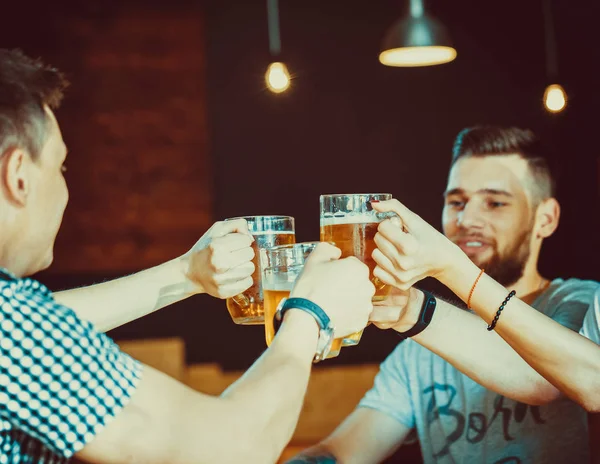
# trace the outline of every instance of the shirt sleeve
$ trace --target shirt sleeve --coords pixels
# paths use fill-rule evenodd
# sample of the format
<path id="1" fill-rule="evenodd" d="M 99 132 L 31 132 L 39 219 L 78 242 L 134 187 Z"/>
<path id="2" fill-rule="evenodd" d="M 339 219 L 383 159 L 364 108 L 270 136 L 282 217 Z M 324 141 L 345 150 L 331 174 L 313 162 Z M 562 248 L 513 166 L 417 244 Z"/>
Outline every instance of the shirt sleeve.
<path id="1" fill-rule="evenodd" d="M 583 325 L 580 334 L 584 336 L 594 342 L 600 345 L 600 288 L 594 296 L 594 300 L 593 304 L 589 309 L 585 317 Z"/>
<path id="2" fill-rule="evenodd" d="M 375 378 L 373 388 L 367 392 L 359 403 L 358 407 L 364 407 L 374 409 L 383 413 L 393 418 L 405 426 L 411 429 L 415 427 L 415 416 L 410 394 L 409 379 L 406 369 L 407 364 L 405 360 L 412 341 L 407 340 L 400 343 L 381 365 L 380 370 Z"/>
<path id="3" fill-rule="evenodd" d="M 585 316 L 589 309 L 593 306 L 594 296 L 600 285 L 596 282 L 573 279 L 567 280 L 550 300 L 549 305 L 552 311 L 548 315 L 555 321 L 568 328 L 577 332 L 581 330 Z"/>
<path id="4" fill-rule="evenodd" d="M 16 284 L 3 285 L 0 298 L 0 417 L 25 433 L 37 439 L 54 452 L 68 458 L 85 446 L 127 404 L 141 377 L 141 364 L 122 352 L 109 337 L 96 331 L 91 323 L 80 320 L 73 311 L 56 303 L 50 294 L 40 291 L 41 284 L 35 282 L 25 289 Z"/>

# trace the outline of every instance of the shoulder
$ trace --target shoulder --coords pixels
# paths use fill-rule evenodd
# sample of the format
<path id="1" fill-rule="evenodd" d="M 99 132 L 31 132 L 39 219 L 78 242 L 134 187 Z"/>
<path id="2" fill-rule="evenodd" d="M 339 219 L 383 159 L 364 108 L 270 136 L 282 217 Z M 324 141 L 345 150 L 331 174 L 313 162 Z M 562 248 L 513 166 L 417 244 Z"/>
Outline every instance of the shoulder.
<path id="1" fill-rule="evenodd" d="M 582 329 L 581 329 L 580 333 L 587 338 L 600 345 L 600 287 L 595 294 L 592 307 L 588 311 L 585 317 Z"/>
<path id="2" fill-rule="evenodd" d="M 573 300 L 580 299 L 591 300 L 598 289 L 600 289 L 600 283 L 590 280 L 585 280 L 573 278 L 563 279 L 558 278 L 552 281 L 547 291 L 548 297 L 552 299 Z"/>
<path id="3" fill-rule="evenodd" d="M 594 281 L 577 279 L 554 279 L 546 291 L 541 296 L 537 298 L 533 305 L 537 310 L 565 326 L 573 330 L 579 331 L 582 327 L 583 319 L 586 313 L 593 304 L 595 292 L 600 288 L 600 284 Z"/>

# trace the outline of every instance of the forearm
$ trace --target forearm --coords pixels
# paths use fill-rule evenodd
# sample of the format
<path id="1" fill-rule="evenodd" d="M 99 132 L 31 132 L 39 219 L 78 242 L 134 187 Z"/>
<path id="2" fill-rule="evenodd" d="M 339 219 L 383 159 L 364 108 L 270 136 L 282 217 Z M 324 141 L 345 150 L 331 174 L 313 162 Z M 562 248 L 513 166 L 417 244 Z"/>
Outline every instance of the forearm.
<path id="1" fill-rule="evenodd" d="M 251 433 L 254 437 L 253 444 L 264 453 L 260 462 L 275 462 L 290 439 L 296 426 L 302 407 L 317 342 L 317 333 L 315 321 L 309 314 L 289 311 L 284 323 L 270 347 L 245 375 L 223 393 L 222 398 L 238 405 L 244 416 L 252 421 L 251 428 L 242 433 Z"/>
<path id="2" fill-rule="evenodd" d="M 385 413 L 369 408 L 357 407 L 332 434 L 320 443 L 304 451 L 285 463 L 288 464 L 315 463 L 326 464 L 338 463 L 343 464 L 371 464 L 383 462 L 395 453 L 398 448 L 402 445 L 411 430 Z"/>
<path id="3" fill-rule="evenodd" d="M 415 341 L 442 357 L 458 369 L 480 384 L 498 393 L 528 404 L 545 404 L 555 399 L 560 393 L 529 365 L 496 333 L 487 331 L 485 322 L 479 317 L 442 300 L 438 299 L 433 319 L 427 329 L 414 337 Z M 420 309 L 422 302 L 421 291 L 419 297 L 409 303 Z"/>
<path id="4" fill-rule="evenodd" d="M 495 330 L 518 354 L 538 372 L 560 390 L 589 410 L 596 411 L 600 409 L 600 348 L 594 343 L 545 316 L 514 296 L 502 312 Z M 489 324 L 494 318 L 499 306 L 508 294 L 508 290 L 488 276 L 484 274 L 477 285 L 471 300 L 471 307 Z M 460 298 L 466 301 L 473 282 L 479 273 L 479 269 L 467 260 L 457 265 L 461 273 L 453 272 L 443 279 L 443 283 L 453 290 Z M 493 333 L 483 329 L 484 334 L 492 337 Z"/>
<path id="5" fill-rule="evenodd" d="M 80 318 L 94 323 L 97 329 L 105 332 L 202 291 L 187 280 L 183 272 L 184 267 L 181 259 L 176 259 L 132 275 L 107 282 L 80 288 L 55 293 L 54 297 L 61 304 L 74 310 Z"/>
<path id="6" fill-rule="evenodd" d="M 169 462 L 173 464 L 197 462 L 244 462 L 249 464 L 275 462 L 292 433 L 299 414 L 315 349 L 317 332 L 314 319 L 308 314 L 299 314 L 308 318 L 292 317 L 293 311 L 289 311 L 280 333 L 270 348 L 254 364 L 251 370 L 219 397 L 210 396 L 194 391 L 162 373 L 145 365 L 142 377 L 128 404 L 77 456 L 86 461 L 113 464 L 133 461 L 154 464 Z"/>

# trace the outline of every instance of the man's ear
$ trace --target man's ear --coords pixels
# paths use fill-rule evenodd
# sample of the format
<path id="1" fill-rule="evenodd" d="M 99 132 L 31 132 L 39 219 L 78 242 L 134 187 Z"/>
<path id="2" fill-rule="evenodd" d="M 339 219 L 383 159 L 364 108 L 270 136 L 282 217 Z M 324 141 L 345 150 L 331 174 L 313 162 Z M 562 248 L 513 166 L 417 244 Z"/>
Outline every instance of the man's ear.
<path id="1" fill-rule="evenodd" d="M 25 205 L 30 191 L 31 181 L 30 177 L 31 173 L 31 165 L 32 161 L 29 155 L 23 149 L 17 148 L 7 152 L 2 156 L 2 160 L 0 168 L 0 180 L 2 184 L 2 188 L 7 196 L 8 200 L 16 205 L 23 206 Z"/>
<path id="2" fill-rule="evenodd" d="M 560 217 L 560 205 L 555 198 L 549 198 L 539 203 L 536 213 L 536 223 L 535 230 L 536 238 L 544 239 L 550 237 L 556 230 L 558 226 Z"/>

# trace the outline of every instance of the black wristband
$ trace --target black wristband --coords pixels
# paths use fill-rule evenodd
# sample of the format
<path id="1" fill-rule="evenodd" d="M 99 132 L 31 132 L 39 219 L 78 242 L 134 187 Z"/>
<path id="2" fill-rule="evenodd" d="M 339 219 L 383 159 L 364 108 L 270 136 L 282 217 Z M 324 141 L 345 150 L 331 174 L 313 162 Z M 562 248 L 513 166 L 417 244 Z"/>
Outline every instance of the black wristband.
<path id="1" fill-rule="evenodd" d="M 406 338 L 412 337 L 418 334 L 424 330 L 430 323 L 432 319 L 437 305 L 437 301 L 434 295 L 429 292 L 422 290 L 424 295 L 424 299 L 419 316 L 417 323 L 410 329 L 404 332 L 397 332 L 399 336 Z"/>

